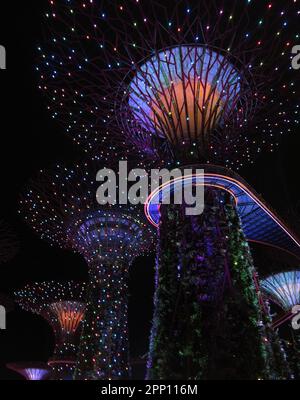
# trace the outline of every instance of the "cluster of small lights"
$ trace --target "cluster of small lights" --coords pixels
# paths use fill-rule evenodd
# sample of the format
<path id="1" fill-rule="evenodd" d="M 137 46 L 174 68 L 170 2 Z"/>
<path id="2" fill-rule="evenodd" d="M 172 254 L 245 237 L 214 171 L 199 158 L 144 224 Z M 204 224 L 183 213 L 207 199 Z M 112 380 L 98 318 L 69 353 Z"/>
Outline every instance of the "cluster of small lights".
<path id="1" fill-rule="evenodd" d="M 54 353 L 49 363 L 52 369 L 52 375 L 58 379 L 65 379 L 66 376 L 72 376 L 76 359 L 77 351 L 76 341 L 80 333 L 80 327 L 83 320 L 86 307 L 85 299 L 86 285 L 82 283 L 68 282 L 64 283 L 56 282 L 44 282 L 25 286 L 22 290 L 15 291 L 15 299 L 22 309 L 41 315 L 52 327 L 55 338 L 55 346 Z"/>
<path id="2" fill-rule="evenodd" d="M 48 282 L 44 282 L 33 284 L 28 284 L 22 289 L 15 291 L 15 299 L 22 309 L 38 314 L 42 314 L 46 310 L 48 311 L 52 304 L 57 304 L 60 302 L 80 302 L 84 302 L 85 296 L 85 283 L 65 282 L 58 282 L 50 281 Z"/>
<path id="3" fill-rule="evenodd" d="M 197 152 L 199 143 L 202 153 L 211 152 L 212 144 L 211 136 L 215 131 L 222 130 L 221 135 L 226 136 L 226 127 L 232 124 L 244 124 L 243 111 L 247 107 L 242 107 L 239 100 L 241 91 L 246 90 L 247 82 L 243 82 L 237 69 L 223 56 L 212 50 L 199 46 L 181 46 L 162 51 L 144 63 L 136 73 L 127 90 L 124 88 L 124 106 L 128 116 L 130 112 L 134 118 L 146 132 L 162 136 L 176 148 L 188 145 L 191 157 Z M 132 129 L 131 121 L 128 117 L 120 120 L 125 122 L 124 127 L 129 133 Z M 235 109 L 241 110 L 236 116 Z"/>
<path id="4" fill-rule="evenodd" d="M 121 105 L 123 97 L 122 82 L 128 83 L 128 79 L 141 69 L 142 61 L 154 56 L 158 50 L 190 44 L 218 49 L 230 59 L 235 61 L 242 78 L 247 80 L 252 90 L 242 90 L 239 97 L 240 105 L 234 108 L 237 113 L 237 124 L 224 126 L 222 132 L 210 143 L 208 160 L 239 168 L 246 162 L 253 162 L 254 156 L 265 148 L 272 152 L 278 144 L 277 138 L 280 134 L 293 131 L 299 124 L 299 102 L 296 91 L 299 75 L 291 68 L 292 46 L 299 43 L 299 5 L 297 1 L 288 2 L 284 5 L 258 0 L 234 0 L 235 5 L 224 0 L 215 0 L 208 2 L 204 0 L 180 0 L 167 6 L 156 0 L 142 1 L 130 0 L 121 3 L 104 0 L 97 2 L 87 1 L 77 3 L 66 1 L 60 4 L 50 0 L 50 8 L 46 15 L 49 25 L 49 41 L 38 47 L 41 61 L 37 67 L 40 77 L 40 88 L 50 101 L 48 107 L 54 119 L 61 121 L 76 143 L 85 143 L 87 150 L 102 148 L 104 143 L 109 147 L 115 147 L 115 137 L 125 147 L 132 142 L 145 156 L 156 157 L 157 146 L 154 133 L 137 124 L 131 113 L 127 112 L 128 127 L 120 127 L 115 109 Z M 192 154 L 199 145 L 197 140 L 188 149 Z"/>
<path id="5" fill-rule="evenodd" d="M 87 305 L 88 313 L 85 322 L 79 350 L 76 378 L 81 380 L 124 379 L 129 377 L 130 373 L 128 355 L 128 318 L 127 314 L 128 308 L 127 304 L 128 290 L 127 282 L 128 278 L 128 267 L 125 262 L 116 261 L 108 265 L 97 262 L 92 263 L 89 274 L 90 276 L 90 285 Z"/>
<path id="6" fill-rule="evenodd" d="M 290 311 L 296 305 L 300 305 L 300 270 L 296 270 L 292 271 L 284 272 L 272 275 L 265 279 L 261 283 L 261 287 L 268 296 L 285 311 Z"/>

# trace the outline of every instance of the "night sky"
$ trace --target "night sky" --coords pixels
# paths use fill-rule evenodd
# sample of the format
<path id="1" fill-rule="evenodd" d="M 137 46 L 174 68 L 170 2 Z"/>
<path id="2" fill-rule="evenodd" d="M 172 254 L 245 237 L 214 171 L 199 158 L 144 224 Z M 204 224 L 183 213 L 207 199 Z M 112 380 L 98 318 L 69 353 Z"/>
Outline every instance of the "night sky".
<path id="1" fill-rule="evenodd" d="M 41 168 L 51 166 L 55 161 L 66 162 L 79 159 L 83 154 L 63 133 L 61 127 L 52 120 L 47 112 L 44 101 L 37 88 L 37 78 L 34 68 L 37 55 L 36 50 L 41 35 L 42 15 L 46 0 L 13 2 L 9 1 L 1 2 L 0 44 L 5 46 L 7 51 L 7 70 L 0 73 L 1 101 L 1 168 L 1 206 L 0 219 L 4 218 L 13 226 L 21 243 L 20 251 L 13 261 L 5 265 L 1 265 L 0 292 L 9 293 L 27 283 L 48 280 L 76 280 L 87 279 L 87 269 L 83 257 L 50 246 L 41 240 L 22 221 L 17 215 L 18 195 L 30 177 Z M 238 171 L 285 220 L 290 219 L 287 223 L 294 224 L 299 223 L 300 207 L 298 207 L 298 218 L 292 211 L 296 212 L 300 192 L 299 165 L 300 133 L 287 136 L 283 138 L 278 153 L 262 154 L 253 167 Z M 8 315 L 7 331 L 0 331 L 0 380 L 18 378 L 18 375 L 5 369 L 5 363 L 16 361 L 46 361 L 51 354 L 53 345 L 50 327 L 39 317 L 22 311 L 16 306 L 15 310 Z M 131 270 L 129 315 L 130 337 L 132 358 L 146 354 L 151 321 L 154 268 L 154 255 L 137 259 Z M 260 249 L 259 268 L 261 276 L 270 268 L 270 261 Z"/>

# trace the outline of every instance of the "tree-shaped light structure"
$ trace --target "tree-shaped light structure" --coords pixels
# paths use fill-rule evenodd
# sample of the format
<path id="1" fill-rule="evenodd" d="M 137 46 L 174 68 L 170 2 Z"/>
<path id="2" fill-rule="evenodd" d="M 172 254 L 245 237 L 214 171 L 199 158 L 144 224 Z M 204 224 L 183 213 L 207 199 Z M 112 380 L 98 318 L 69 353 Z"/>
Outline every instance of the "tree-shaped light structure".
<path id="1" fill-rule="evenodd" d="M 300 270 L 295 270 L 291 271 L 287 271 L 271 275 L 261 281 L 261 288 L 269 299 L 276 304 L 283 310 L 285 311 L 285 315 L 274 321 L 274 327 L 278 328 L 279 326 L 288 321 L 296 315 L 293 312 L 294 306 L 300 306 Z M 298 331 L 292 329 L 290 330 L 291 340 L 286 342 L 289 361 L 296 379 L 300 379 L 300 335 Z"/>
<path id="2" fill-rule="evenodd" d="M 300 305 L 300 270 L 294 270 L 280 273 L 272 275 L 262 280 L 261 286 L 264 291 L 268 296 L 274 302 L 282 308 L 285 312 L 291 311 L 295 305 Z"/>
<path id="3" fill-rule="evenodd" d="M 18 250 L 19 246 L 19 244 L 15 234 L 13 233 L 11 229 L 4 221 L 0 221 L 0 264 L 10 261 L 16 254 Z"/>
<path id="4" fill-rule="evenodd" d="M 11 363 L 7 364 L 7 368 L 12 370 L 18 373 L 26 378 L 26 380 L 44 380 L 48 379 L 51 373 L 51 369 L 47 364 L 34 362 L 20 362 L 16 363 Z"/>
<path id="5" fill-rule="evenodd" d="M 41 237 L 53 243 L 80 253 L 84 256 L 89 268 L 89 284 L 87 298 L 87 307 L 76 372 L 76 379 L 118 379 L 127 377 L 129 373 L 128 355 L 127 288 L 128 269 L 133 260 L 151 247 L 153 234 L 145 219 L 134 206 L 109 206 L 99 205 L 96 198 L 97 187 L 96 174 L 99 167 L 94 163 L 90 162 L 69 168 L 57 166 L 50 176 L 42 172 L 37 180 L 33 182 L 21 202 L 21 206 L 27 221 Z"/>
<path id="6" fill-rule="evenodd" d="M 164 2 L 153 0 L 129 0 L 125 4 L 105 0 L 79 3 L 68 2 L 61 4 L 51 1 L 46 17 L 50 22 L 49 41 L 40 46 L 41 60 L 37 68 L 40 74 L 40 89 L 48 95 L 51 115 L 63 123 L 76 142 L 84 143 L 90 148 L 115 135 L 138 148 L 144 155 L 162 163 L 199 166 L 204 163 L 220 164 L 226 167 L 240 167 L 246 161 L 252 162 L 254 154 L 267 145 L 271 152 L 276 145 L 276 134 L 291 130 L 299 123 L 299 106 L 295 86 L 299 78 L 291 69 L 291 46 L 296 37 L 297 4 L 293 1 L 284 6 L 259 0 L 235 1 L 215 0 L 211 1 L 199 0 Z M 259 327 L 259 313 L 253 277 L 254 271 L 250 254 L 240 224 L 233 197 L 216 187 L 206 187 L 207 202 L 203 216 L 186 218 L 184 207 L 161 209 L 156 304 L 149 364 L 150 377 L 203 377 L 203 370 L 218 371 L 218 365 L 228 364 L 228 376 L 259 377 L 263 358 Z M 225 346 L 221 339 L 217 346 L 199 339 L 209 337 L 216 327 L 209 316 L 215 316 L 216 310 L 224 321 L 229 319 L 224 310 L 230 310 L 232 321 L 241 313 L 237 309 L 248 310 L 247 317 L 235 325 L 231 324 L 223 331 L 227 338 L 240 335 L 245 341 L 240 348 Z M 243 354 L 245 358 L 237 357 L 236 353 Z M 184 318 L 189 314 L 188 323 Z M 196 307 L 201 302 L 201 310 Z"/>
<path id="7" fill-rule="evenodd" d="M 85 300 L 85 283 L 66 282 L 62 283 L 58 282 L 43 282 L 25 286 L 22 290 L 15 291 L 15 299 L 22 309 L 38 314 L 45 318 L 52 328 L 55 336 L 55 345 L 54 354 L 48 362 L 52 369 L 52 375 L 53 379 L 71 379 L 73 373 L 77 355 L 78 343 L 85 312 L 86 305 Z"/>

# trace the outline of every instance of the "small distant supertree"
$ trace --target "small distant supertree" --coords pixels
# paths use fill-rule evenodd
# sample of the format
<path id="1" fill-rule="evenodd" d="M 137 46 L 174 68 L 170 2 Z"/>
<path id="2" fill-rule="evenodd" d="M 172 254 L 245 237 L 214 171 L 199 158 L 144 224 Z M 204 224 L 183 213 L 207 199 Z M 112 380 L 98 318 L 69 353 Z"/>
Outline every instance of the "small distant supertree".
<path id="1" fill-rule="evenodd" d="M 274 326 L 277 328 L 288 321 L 296 315 L 293 312 L 294 306 L 300 306 L 300 270 L 294 270 L 278 273 L 270 276 L 262 280 L 261 286 L 267 297 L 281 308 L 285 313 L 285 315 L 274 321 Z M 290 329 L 291 340 L 286 341 L 289 359 L 295 378 L 300 379 L 300 335 L 298 331 Z"/>
<path id="2" fill-rule="evenodd" d="M 11 260 L 16 254 L 19 248 L 19 243 L 16 236 L 8 225 L 2 220 L 0 220 L 0 264 L 5 263 Z"/>
<path id="3" fill-rule="evenodd" d="M 5 366 L 9 369 L 18 373 L 26 378 L 26 380 L 45 380 L 49 378 L 51 374 L 51 368 L 44 363 L 32 362 L 20 362 L 16 363 L 9 363 Z"/>
<path id="4" fill-rule="evenodd" d="M 67 282 L 63 283 L 55 282 L 43 282 L 25 286 L 22 290 L 15 291 L 15 299 L 22 309 L 40 315 L 48 322 L 52 329 L 55 337 L 55 345 L 54 354 L 48 362 L 52 369 L 52 379 L 72 379 L 75 364 L 77 355 L 79 338 L 86 308 L 85 297 L 85 284 L 81 283 Z"/>
<path id="5" fill-rule="evenodd" d="M 79 253 L 83 255 L 89 267 L 89 281 L 87 293 L 87 306 L 83 331 L 81 339 L 75 379 L 119 379 L 128 377 L 130 373 L 128 358 L 128 336 L 127 305 L 128 289 L 127 284 L 129 267 L 135 258 L 152 247 L 153 233 L 146 221 L 142 211 L 135 206 L 100 205 L 97 201 L 96 194 L 98 185 L 96 179 L 97 165 L 93 162 L 78 164 L 71 168 L 56 166 L 51 173 L 41 172 L 36 180 L 31 182 L 21 201 L 21 208 L 25 219 L 40 236 L 52 243 Z"/>

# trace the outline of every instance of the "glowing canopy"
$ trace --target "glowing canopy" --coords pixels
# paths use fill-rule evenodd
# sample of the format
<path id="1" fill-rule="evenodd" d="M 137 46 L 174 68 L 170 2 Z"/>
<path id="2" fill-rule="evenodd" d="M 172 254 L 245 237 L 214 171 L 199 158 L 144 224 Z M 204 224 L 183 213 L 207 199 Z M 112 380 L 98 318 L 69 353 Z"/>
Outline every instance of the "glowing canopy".
<path id="1" fill-rule="evenodd" d="M 75 236 L 74 246 L 77 246 L 79 252 L 85 254 L 88 259 L 95 259 L 108 262 L 126 260 L 130 265 L 134 258 L 141 254 L 143 249 L 150 245 L 152 236 L 151 232 L 144 221 L 136 216 L 131 215 L 129 206 L 127 212 L 120 209 L 113 210 L 113 212 L 105 210 L 100 210 L 90 213 L 85 216 L 85 221 L 80 220 L 80 225 L 73 224 L 69 232 L 71 236 Z M 75 233 L 71 233 L 72 229 Z"/>
<path id="2" fill-rule="evenodd" d="M 44 380 L 48 378 L 50 374 L 50 369 L 47 365 L 43 363 L 33 362 L 19 362 L 17 363 L 11 363 L 7 364 L 7 368 L 8 368 L 20 374 L 26 378 L 28 380 Z"/>
<path id="3" fill-rule="evenodd" d="M 135 118 L 142 128 L 166 138 L 174 145 L 187 140 L 196 141 L 218 127 L 222 127 L 235 110 L 239 97 L 239 93 L 241 88 L 239 75 L 235 67 L 221 54 L 210 49 L 199 46 L 179 46 L 162 51 L 158 53 L 143 64 L 137 71 L 129 86 L 129 105 Z"/>
<path id="4" fill-rule="evenodd" d="M 300 270 L 293 271 L 285 272 L 269 276 L 269 277 L 261 281 L 261 286 L 262 288 L 270 298 L 282 308 L 287 311 L 291 310 L 294 305 L 300 305 Z"/>

